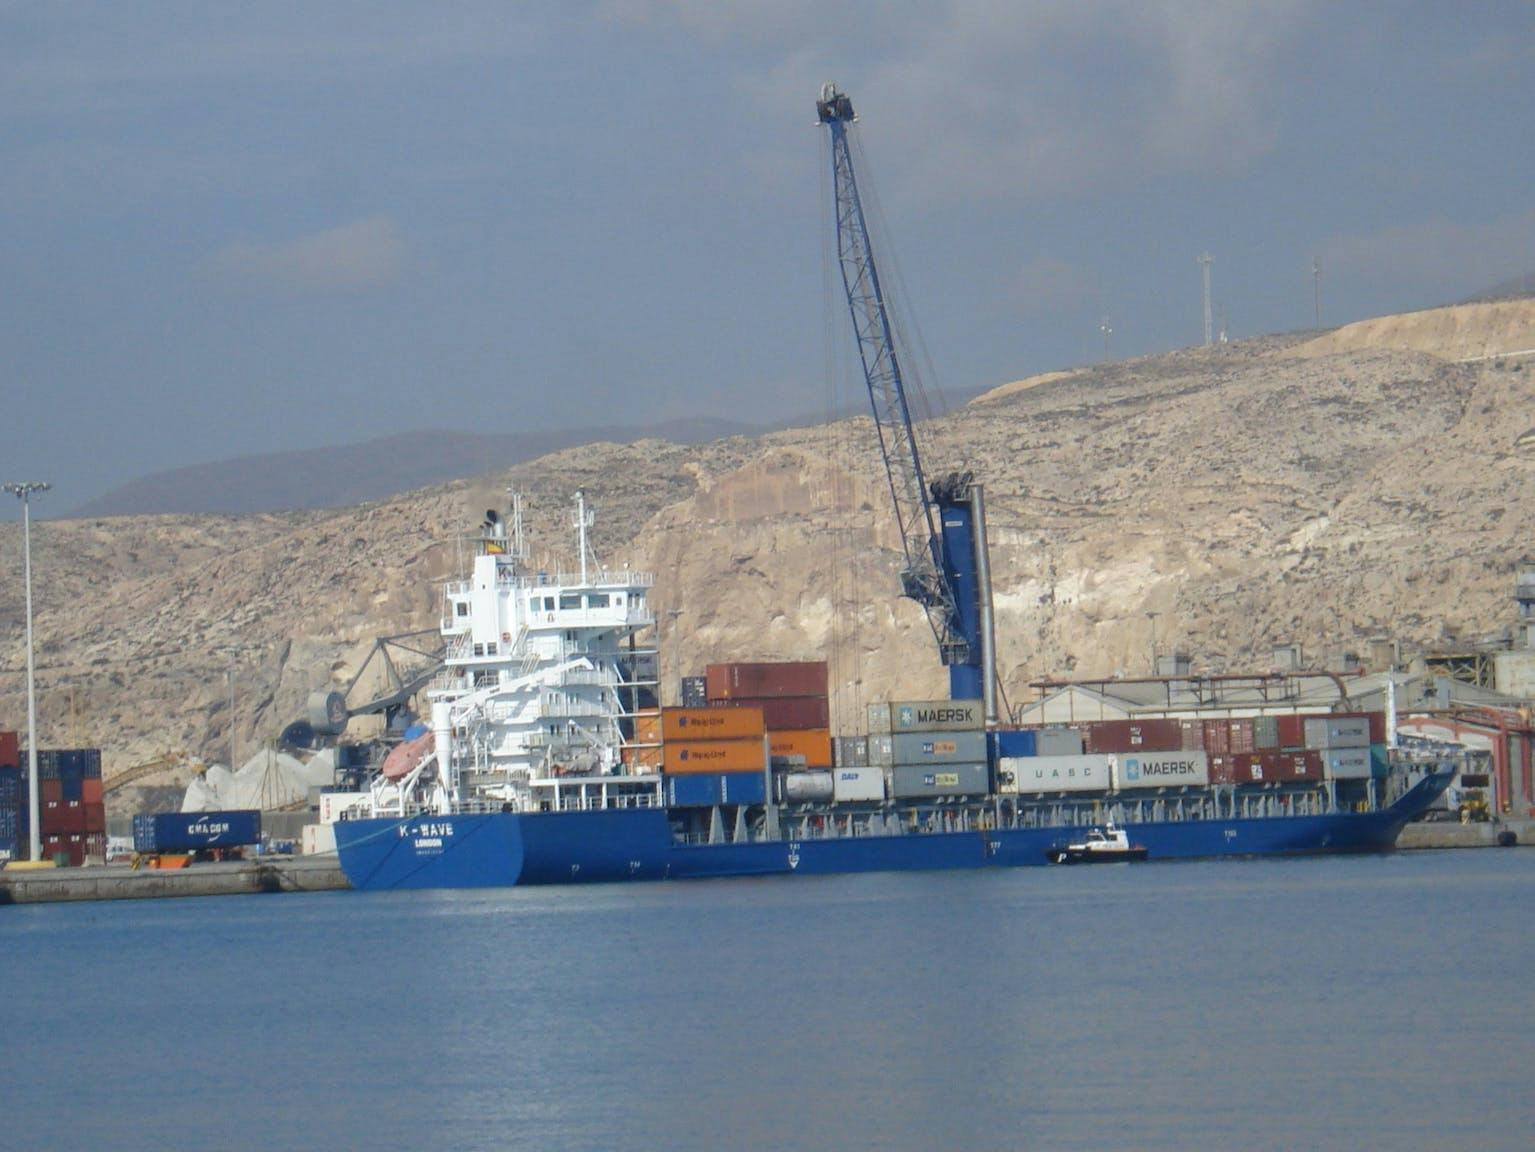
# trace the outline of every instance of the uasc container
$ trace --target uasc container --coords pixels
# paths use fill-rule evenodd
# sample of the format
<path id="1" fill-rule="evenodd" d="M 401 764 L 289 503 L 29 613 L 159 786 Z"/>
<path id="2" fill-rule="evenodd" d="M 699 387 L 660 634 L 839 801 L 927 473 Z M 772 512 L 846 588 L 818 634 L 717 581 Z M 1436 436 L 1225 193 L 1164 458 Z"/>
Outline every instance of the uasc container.
<path id="1" fill-rule="evenodd" d="M 1007 793 L 1040 794 L 1071 792 L 1103 792 L 1111 788 L 1110 755 L 1085 755 L 1009 757 L 998 760 L 998 791 Z"/>
<path id="2" fill-rule="evenodd" d="M 1209 765 L 1206 753 L 1179 750 L 1175 752 L 1160 752 L 1128 754 L 1112 758 L 1114 786 L 1117 790 L 1172 787 L 1205 786 L 1209 784 Z"/>
<path id="3" fill-rule="evenodd" d="M 759 738 L 765 733 L 764 712 L 756 707 L 705 708 L 668 708 L 661 711 L 660 730 L 662 739 L 667 742 L 683 741 Z"/>
<path id="4" fill-rule="evenodd" d="M 988 766 L 984 763 L 969 764 L 946 764 L 929 767 L 924 766 L 898 765 L 891 769 L 891 795 L 897 799 L 914 799 L 987 794 L 990 786 Z"/>
<path id="5" fill-rule="evenodd" d="M 663 748 L 663 772 L 668 774 L 713 773 L 760 771 L 766 767 L 765 740 L 759 739 L 701 741 L 681 743 L 667 743 Z"/>
<path id="6" fill-rule="evenodd" d="M 944 732 L 904 732 L 891 735 L 893 765 L 914 765 L 964 763 L 986 760 L 986 738 L 983 730 Z"/>

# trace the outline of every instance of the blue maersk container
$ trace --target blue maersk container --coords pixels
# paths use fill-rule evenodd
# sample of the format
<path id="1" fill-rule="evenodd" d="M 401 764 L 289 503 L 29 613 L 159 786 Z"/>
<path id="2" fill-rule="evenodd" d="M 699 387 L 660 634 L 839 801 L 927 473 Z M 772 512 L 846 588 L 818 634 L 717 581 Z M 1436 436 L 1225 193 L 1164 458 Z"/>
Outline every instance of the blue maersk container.
<path id="1" fill-rule="evenodd" d="M 134 850 L 141 853 L 164 852 L 190 852 L 203 849 L 226 848 L 258 843 L 261 835 L 261 813 L 255 809 L 219 812 L 138 814 L 134 819 Z"/>
<path id="2" fill-rule="evenodd" d="M 707 807 L 724 804 L 731 805 L 763 804 L 766 800 L 766 782 L 763 772 L 738 772 L 740 773 L 670 775 L 666 777 L 665 792 L 667 806 L 672 808 Z"/>

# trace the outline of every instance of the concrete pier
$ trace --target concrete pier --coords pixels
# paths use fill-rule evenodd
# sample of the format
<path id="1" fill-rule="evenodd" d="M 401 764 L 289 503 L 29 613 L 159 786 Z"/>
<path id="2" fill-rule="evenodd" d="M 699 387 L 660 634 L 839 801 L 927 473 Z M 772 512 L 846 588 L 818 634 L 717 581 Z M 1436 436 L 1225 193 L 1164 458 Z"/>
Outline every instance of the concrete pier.
<path id="1" fill-rule="evenodd" d="M 1406 825 L 1397 842 L 1397 847 L 1402 850 L 1468 848 L 1506 846 L 1510 835 L 1518 846 L 1535 845 L 1535 820 L 1508 820 L 1503 821 L 1463 824 L 1451 822 L 1422 822 Z"/>
<path id="2" fill-rule="evenodd" d="M 124 865 L 0 872 L 0 905 L 68 901 L 179 897 L 333 890 L 349 887 L 335 855 L 264 857 L 256 860 L 195 864 L 183 869 L 137 869 Z"/>

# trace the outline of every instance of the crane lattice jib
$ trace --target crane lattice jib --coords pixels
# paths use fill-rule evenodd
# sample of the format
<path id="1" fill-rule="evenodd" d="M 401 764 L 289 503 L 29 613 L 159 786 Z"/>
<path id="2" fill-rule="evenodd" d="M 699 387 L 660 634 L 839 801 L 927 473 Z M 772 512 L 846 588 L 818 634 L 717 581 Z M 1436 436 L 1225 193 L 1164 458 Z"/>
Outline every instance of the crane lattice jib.
<path id="1" fill-rule="evenodd" d="M 928 495 L 887 307 L 880 285 L 850 153 L 847 125 L 855 118 L 850 99 L 828 84 L 817 104 L 818 117 L 830 130 L 835 196 L 838 257 L 907 564 L 902 574 L 903 593 L 925 607 L 945 664 L 965 661 L 969 649 L 956 626 L 957 612 L 953 592 L 944 574 L 943 547 L 936 510 Z"/>

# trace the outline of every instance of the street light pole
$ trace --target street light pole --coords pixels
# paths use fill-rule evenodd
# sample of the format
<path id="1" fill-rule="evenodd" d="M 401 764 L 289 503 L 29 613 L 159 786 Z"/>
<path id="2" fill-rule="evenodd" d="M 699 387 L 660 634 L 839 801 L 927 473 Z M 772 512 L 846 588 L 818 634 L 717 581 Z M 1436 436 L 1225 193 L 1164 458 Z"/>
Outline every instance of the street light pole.
<path id="1" fill-rule="evenodd" d="M 26 643 L 29 763 L 28 786 L 30 860 L 41 860 L 41 850 L 38 751 L 36 708 L 31 567 L 30 560 L 30 495 L 48 491 L 51 485 L 42 481 L 4 484 L 4 491 L 18 497 L 23 506 L 23 525 Z"/>

